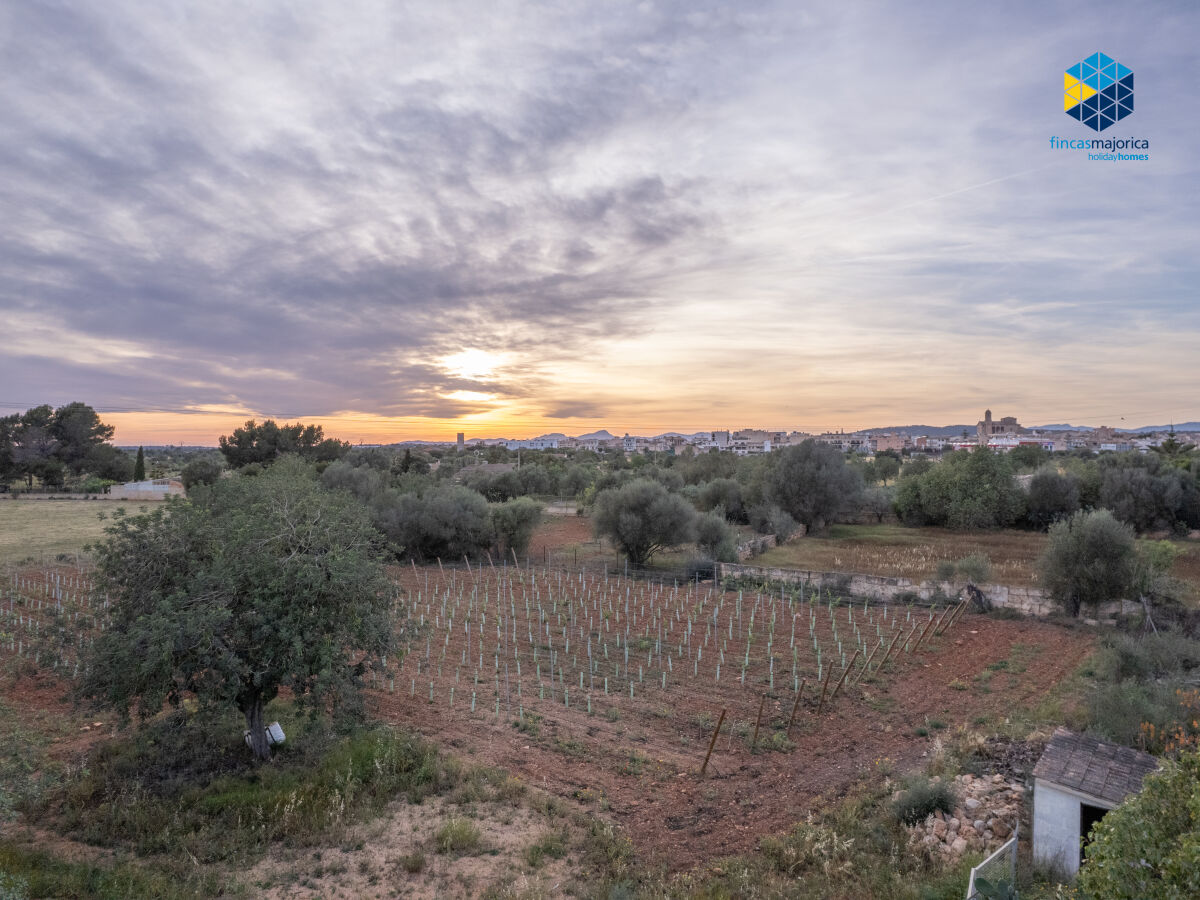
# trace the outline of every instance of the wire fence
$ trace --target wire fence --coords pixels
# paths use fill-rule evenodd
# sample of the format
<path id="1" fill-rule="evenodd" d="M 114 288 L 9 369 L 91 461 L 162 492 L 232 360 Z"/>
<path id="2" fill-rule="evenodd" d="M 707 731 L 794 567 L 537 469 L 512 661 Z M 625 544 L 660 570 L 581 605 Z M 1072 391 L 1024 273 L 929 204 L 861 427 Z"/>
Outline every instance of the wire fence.
<path id="1" fill-rule="evenodd" d="M 1013 836 L 981 863 L 971 870 L 966 900 L 996 900 L 1000 898 L 1015 897 L 1017 852 L 1018 852 L 1018 829 L 1014 829 Z"/>

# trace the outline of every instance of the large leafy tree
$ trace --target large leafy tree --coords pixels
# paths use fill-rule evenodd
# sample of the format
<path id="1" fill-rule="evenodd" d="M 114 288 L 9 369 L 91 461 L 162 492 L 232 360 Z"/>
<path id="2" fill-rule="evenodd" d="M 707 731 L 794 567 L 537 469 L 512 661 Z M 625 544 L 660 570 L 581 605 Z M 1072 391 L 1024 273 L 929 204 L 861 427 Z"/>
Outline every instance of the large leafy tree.
<path id="1" fill-rule="evenodd" d="M 922 474 L 903 478 L 898 485 L 896 496 L 897 512 L 906 524 L 921 525 L 926 524 L 939 525 L 961 530 L 1007 527 L 1015 523 L 1025 512 L 1025 496 L 1015 479 L 1010 461 L 1002 454 L 980 448 L 972 451 L 960 451 L 947 455 L 943 461 Z"/>
<path id="2" fill-rule="evenodd" d="M 1137 558 L 1133 533 L 1129 526 L 1117 521 L 1108 510 L 1079 512 L 1050 526 L 1048 544 L 1038 562 L 1039 575 L 1048 592 L 1071 616 L 1077 616 L 1083 603 L 1094 605 L 1107 601 L 1128 597 L 1136 586 Z"/>
<path id="3" fill-rule="evenodd" d="M 114 428 L 101 422 L 94 409 L 79 401 L 55 409 L 49 405 L 43 405 L 0 419 L 0 482 L 6 482 L 14 476 L 23 477 L 31 488 L 36 479 L 48 485 L 62 484 L 67 473 L 78 475 L 87 472 L 115 480 L 127 480 L 132 463 L 125 454 L 111 445 Z"/>
<path id="4" fill-rule="evenodd" d="M 59 445 L 58 457 L 69 470 L 76 475 L 91 468 L 89 464 L 97 449 L 112 439 L 115 431 L 114 426 L 104 424 L 92 407 L 80 402 L 73 402 L 54 411 L 49 430 Z"/>
<path id="5" fill-rule="evenodd" d="M 808 438 L 799 445 L 786 448 L 778 456 L 768 477 L 768 493 L 773 502 L 810 530 L 822 528 L 850 505 L 862 488 L 862 477 L 847 465 L 843 452 L 829 445 Z"/>
<path id="6" fill-rule="evenodd" d="M 60 442 L 55 438 L 53 430 L 54 410 L 49 404 L 32 408 L 21 414 L 12 432 L 12 457 L 18 471 L 25 479 L 31 489 L 35 478 L 49 484 L 60 484 L 63 480 L 64 465 L 58 456 Z"/>
<path id="7" fill-rule="evenodd" d="M 696 510 L 678 494 L 673 494 L 657 481 L 641 477 L 620 487 L 599 492 L 594 509 L 593 526 L 596 533 L 613 541 L 628 557 L 635 566 L 642 566 L 658 551 L 694 539 Z"/>
<path id="8" fill-rule="evenodd" d="M 303 701 L 353 700 L 367 667 L 383 662 L 393 641 L 393 588 L 379 563 L 379 537 L 362 508 L 349 495 L 320 488 L 307 464 L 295 459 L 280 462 L 263 476 L 222 479 L 189 501 L 176 501 L 149 515 L 119 519 L 98 551 L 99 579 L 113 602 L 111 626 L 97 638 L 80 695 L 113 705 L 124 714 L 154 715 L 166 704 L 178 705 L 189 694 L 205 707 L 235 706 L 244 714 L 256 758 L 268 757 L 262 708 L 285 686 Z"/>
<path id="9" fill-rule="evenodd" d="M 251 419 L 228 436 L 221 435 L 219 439 L 220 450 L 231 468 L 238 468 L 254 463 L 269 465 L 285 454 L 296 454 L 313 461 L 330 461 L 338 459 L 350 450 L 350 444 L 338 440 L 324 438 L 322 426 L 298 423 L 280 425 L 268 418 L 261 424 Z"/>

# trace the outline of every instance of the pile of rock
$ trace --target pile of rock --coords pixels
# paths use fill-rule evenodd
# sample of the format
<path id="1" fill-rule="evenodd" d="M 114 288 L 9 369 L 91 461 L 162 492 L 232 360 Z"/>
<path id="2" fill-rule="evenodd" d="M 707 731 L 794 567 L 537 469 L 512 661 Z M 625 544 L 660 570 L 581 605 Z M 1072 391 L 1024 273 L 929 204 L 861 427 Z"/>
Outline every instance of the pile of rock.
<path id="1" fill-rule="evenodd" d="M 979 777 L 966 774 L 953 777 L 953 787 L 959 803 L 950 815 L 939 811 L 929 816 L 924 822 L 913 827 L 913 839 L 934 851 L 958 857 L 967 852 L 991 852 L 1010 838 L 1019 818 L 1025 787 L 1017 781 L 1007 781 L 1000 773 L 987 777 Z"/>

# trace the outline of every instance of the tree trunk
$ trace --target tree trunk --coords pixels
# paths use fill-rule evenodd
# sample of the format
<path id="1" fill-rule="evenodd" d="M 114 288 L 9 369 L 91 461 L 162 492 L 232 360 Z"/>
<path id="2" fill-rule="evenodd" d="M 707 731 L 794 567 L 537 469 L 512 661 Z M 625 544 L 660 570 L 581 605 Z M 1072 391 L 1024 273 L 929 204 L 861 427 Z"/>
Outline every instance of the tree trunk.
<path id="1" fill-rule="evenodd" d="M 250 745 L 255 758 L 261 762 L 270 759 L 270 747 L 264 726 L 263 703 L 261 696 L 256 696 L 248 701 L 243 710 L 250 735 Z"/>

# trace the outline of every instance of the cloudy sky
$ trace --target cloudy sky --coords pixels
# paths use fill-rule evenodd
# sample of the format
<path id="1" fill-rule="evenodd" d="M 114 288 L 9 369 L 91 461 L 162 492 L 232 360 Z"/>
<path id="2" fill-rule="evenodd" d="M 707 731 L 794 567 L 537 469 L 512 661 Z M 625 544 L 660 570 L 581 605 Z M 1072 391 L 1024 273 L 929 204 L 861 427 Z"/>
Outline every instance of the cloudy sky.
<path id="1" fill-rule="evenodd" d="M 356 440 L 577 433 L 604 426 L 617 433 L 747 426 L 810 429 L 976 421 L 985 406 L 1030 423 L 1144 424 L 1200 418 L 1196 394 L 1200 271 L 1200 6 L 1183 2 L 579 2 L 68 2 L 0 1 L 0 412 L 82 399 L 118 425 L 118 442 L 209 442 L 250 415 L 323 422 L 328 433 Z M 1050 148 L 1050 137 L 1098 136 L 1062 112 L 1062 70 L 1099 49 L 1135 71 L 1136 111 L 1101 136 L 1149 139 L 1149 162 L 1108 162 Z"/>

